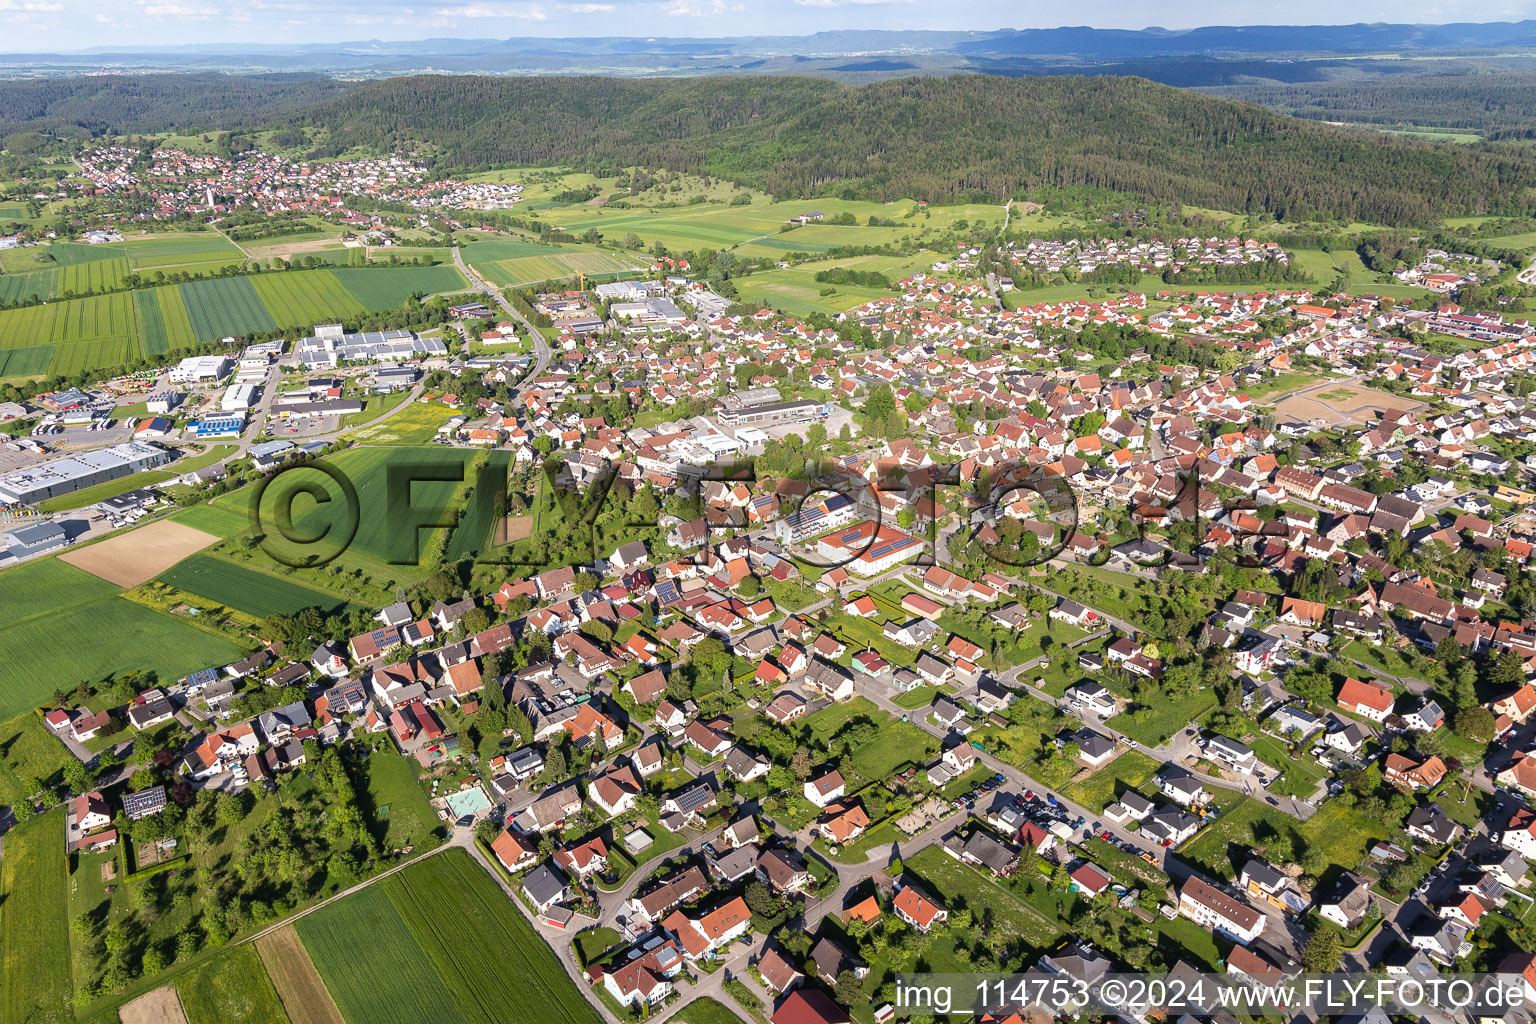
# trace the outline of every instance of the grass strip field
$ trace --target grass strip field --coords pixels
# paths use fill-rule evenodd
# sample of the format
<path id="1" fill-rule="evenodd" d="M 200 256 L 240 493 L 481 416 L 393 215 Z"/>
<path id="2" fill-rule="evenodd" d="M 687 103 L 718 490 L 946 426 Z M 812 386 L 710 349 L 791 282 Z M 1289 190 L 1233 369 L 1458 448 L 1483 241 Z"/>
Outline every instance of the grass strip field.
<path id="1" fill-rule="evenodd" d="M 499 511 L 490 503 L 472 499 L 459 522 L 449 547 L 448 556 L 450 560 L 476 555 L 487 548 L 491 541 L 491 531 Z M 485 480 L 484 484 L 477 483 L 477 487 L 490 485 L 499 475 L 501 480 L 505 481 L 512 453 L 505 451 L 492 451 L 488 462 L 479 472 L 478 480 Z"/>
<path id="2" fill-rule="evenodd" d="M 236 336 L 275 330 L 277 325 L 248 277 L 231 277 L 208 281 L 192 282 L 178 286 L 189 316 L 195 338 L 199 341 L 215 341 L 227 336 Z"/>
<path id="3" fill-rule="evenodd" d="M 173 513 L 169 519 L 222 538 L 232 537 L 247 530 L 251 525 L 250 517 L 242 511 L 222 505 L 205 504 L 193 506 Z"/>
<path id="4" fill-rule="evenodd" d="M 71 961 L 66 909 L 68 886 L 66 852 L 64 848 L 64 812 L 61 808 L 16 826 L 6 834 L 4 856 L 0 861 L 0 935 L 3 999 L 0 1003 L 5 1021 L 38 1024 L 73 1024 Z"/>
<path id="5" fill-rule="evenodd" d="M 476 266 L 531 256 L 548 256 L 564 252 L 562 248 L 519 239 L 496 239 L 487 241 L 477 241 L 461 247 L 461 254 L 466 263 Z"/>
<path id="6" fill-rule="evenodd" d="M 289 1024 L 289 1019 L 256 949 L 249 944 L 227 950 L 206 963 L 177 978 L 176 989 L 188 1024 Z"/>
<path id="7" fill-rule="evenodd" d="M 396 1024 L 401 1021 L 433 1021 L 437 1024 L 467 1024 L 382 885 L 375 884 L 302 918 L 294 925 L 321 978 L 348 1024 Z M 367 956 L 360 955 L 360 943 L 366 942 Z"/>
<path id="8" fill-rule="evenodd" d="M 222 236 L 212 232 L 203 232 L 191 236 L 165 237 L 127 241 L 120 248 L 135 269 L 155 269 L 180 266 L 191 263 L 223 264 L 243 262 L 244 256 Z"/>
<path id="9" fill-rule="evenodd" d="M 120 597 L 109 597 L 43 617 L 35 617 L 0 628 L 0 649 L 8 653 L 0 663 L 0 718 L 6 718 L 40 705 L 58 688 L 71 689 L 81 680 L 99 680 L 127 670 L 153 670 L 162 681 L 172 682 L 200 668 L 231 663 L 247 653 L 235 644 L 182 621 Z"/>
<path id="10" fill-rule="evenodd" d="M 364 307 L 336 278 L 329 269 L 304 272 L 288 272 L 258 276 L 251 279 L 256 291 L 276 322 L 285 326 L 302 326 L 365 313 Z"/>
<path id="11" fill-rule="evenodd" d="M 150 470 L 108 481 L 53 498 L 46 499 L 37 506 L 41 512 L 50 513 L 82 508 L 135 489 L 154 486 L 174 477 L 174 473 L 162 470 Z"/>
<path id="12" fill-rule="evenodd" d="M 195 554 L 160 575 L 157 579 L 170 585 L 258 617 L 279 613 L 295 613 L 306 607 L 318 607 L 329 612 L 346 605 L 346 599 L 250 569 L 207 554 Z"/>
<path id="13" fill-rule="evenodd" d="M 391 268 L 387 267 L 343 268 L 332 272 L 337 279 L 370 313 L 399 308 L 413 295 L 427 295 L 466 289 L 470 286 L 462 274 L 453 265 L 435 265 L 426 267 Z"/>
<path id="14" fill-rule="evenodd" d="M 505 287 L 574 276 L 578 273 L 597 274 L 613 273 L 630 269 L 624 262 L 605 253 L 580 251 L 550 255 L 525 256 L 477 266 L 495 284 Z"/>
<path id="15" fill-rule="evenodd" d="M 10 349 L 0 348 L 0 378 L 37 375 L 46 373 L 54 356 L 55 345 L 41 345 Z"/>
<path id="16" fill-rule="evenodd" d="M 293 927 L 286 927 L 258 939 L 255 944 L 284 1008 L 293 1024 L 346 1024 L 326 988 Z"/>
<path id="17" fill-rule="evenodd" d="M 519 910 L 465 850 L 452 849 L 387 878 L 382 884 L 422 951 L 470 1024 L 597 1024 L 600 1016 L 571 981 L 547 944 L 533 930 Z M 518 979 L 519 999 L 509 1003 L 493 983 L 499 975 Z M 442 913 L 443 906 L 457 911 L 452 917 Z"/>

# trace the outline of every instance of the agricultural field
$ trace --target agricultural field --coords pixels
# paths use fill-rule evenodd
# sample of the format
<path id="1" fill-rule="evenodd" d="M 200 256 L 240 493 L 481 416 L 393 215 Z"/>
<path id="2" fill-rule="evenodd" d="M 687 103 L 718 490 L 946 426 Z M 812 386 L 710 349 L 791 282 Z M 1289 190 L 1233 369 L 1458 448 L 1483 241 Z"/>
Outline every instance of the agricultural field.
<path id="1" fill-rule="evenodd" d="M 50 299 L 56 294 L 58 273 L 51 269 L 0 273 L 0 302 L 13 303 L 29 298 Z"/>
<path id="2" fill-rule="evenodd" d="M 876 298 L 893 296 L 893 292 L 883 289 L 840 284 L 825 284 L 815 281 L 815 272 L 829 268 L 830 264 L 817 262 L 798 268 L 760 272 L 735 279 L 742 302 L 766 302 L 773 307 L 792 314 L 807 315 L 814 313 L 832 314 L 848 310 Z M 822 295 L 822 290 L 829 290 L 832 294 Z"/>
<path id="3" fill-rule="evenodd" d="M 7 622 L 0 630 L 0 648 L 9 654 L 0 664 L 0 718 L 8 718 L 42 704 L 57 688 L 72 689 L 81 679 L 98 680 L 129 669 L 153 670 L 162 680 L 173 681 L 201 668 L 232 662 L 247 653 L 232 642 L 176 618 L 116 596 L 87 600 L 68 609 Z"/>
<path id="4" fill-rule="evenodd" d="M 565 974 L 558 960 L 489 875 L 462 850 L 451 848 L 300 920 L 295 927 L 347 1024 L 391 1024 L 399 1020 L 433 1020 L 459 1024 L 596 1024 L 599 1016 Z M 497 978 L 517 977 L 521 998 L 509 1002 Z M 368 936 L 368 957 L 357 956 L 359 936 Z M 441 913 L 444 906 L 456 908 L 451 918 Z"/>
<path id="5" fill-rule="evenodd" d="M 69 1024 L 73 1023 L 71 959 L 66 907 L 68 883 L 64 836 L 64 811 L 60 808 L 14 827 L 5 835 L 5 854 L 0 860 L 0 953 L 3 1019 L 12 1022 L 28 1021 L 37 1024 Z"/>
<path id="6" fill-rule="evenodd" d="M 572 277 L 579 273 L 594 275 L 612 274 L 632 270 L 635 264 L 609 253 L 593 249 L 559 248 L 512 240 L 475 243 L 463 250 L 464 259 L 494 284 L 503 287 L 515 287 L 536 282 Z"/>
<path id="7" fill-rule="evenodd" d="M 566 975 L 556 956 L 492 879 L 464 850 L 452 849 L 388 878 L 381 883 L 469 1024 L 596 1024 L 599 1016 Z M 504 973 L 519 980 L 519 1000 L 511 1006 L 488 980 Z M 456 909 L 452 919 L 440 912 L 446 905 Z"/>
<path id="8" fill-rule="evenodd" d="M 52 344 L 8 349 L 0 347 L 0 378 L 37 376 L 46 374 L 51 363 L 56 349 Z"/>
<path id="9" fill-rule="evenodd" d="M 294 1024 L 346 1024 L 294 930 L 291 926 L 271 933 L 257 940 L 255 944 L 285 1010 Z"/>
<path id="10" fill-rule="evenodd" d="M 377 883 L 300 919 L 294 926 L 333 1000 L 348 1024 L 395 1024 L 399 1021 L 433 1021 L 442 1024 L 468 1024 L 455 1007 L 451 996 L 426 958 L 383 886 Z M 358 955 L 365 941 L 368 955 Z"/>
<path id="11" fill-rule="evenodd" d="M 61 268 L 56 277 L 56 289 L 60 294 L 69 293 L 80 295 L 108 291 L 122 286 L 123 280 L 129 271 L 129 263 L 124 257 L 66 265 Z"/>
<path id="12" fill-rule="evenodd" d="M 188 312 L 195 337 L 200 341 L 215 341 L 221 338 L 275 330 L 277 326 L 249 277 L 232 277 L 214 280 L 193 282 L 180 285 L 179 290 Z"/>
<path id="13" fill-rule="evenodd" d="M 427 295 L 469 289 L 469 283 L 455 266 L 449 265 L 436 265 L 427 267 L 390 267 L 344 268 L 332 272 L 337 280 L 371 313 L 398 308 L 414 295 Z"/>
<path id="14" fill-rule="evenodd" d="M 362 304 L 337 279 L 331 270 L 317 270 L 304 272 L 289 272 L 258 276 L 251 279 L 257 293 L 270 312 L 274 321 L 283 326 L 311 325 L 366 312 Z"/>
<path id="15" fill-rule="evenodd" d="M 238 565 L 207 554 L 196 554 L 162 573 L 157 579 L 181 590 L 201 596 L 260 618 L 277 613 L 293 614 L 306 607 L 318 607 L 328 612 L 347 604 L 344 598 Z"/>
<path id="16" fill-rule="evenodd" d="M 140 344 L 146 354 L 157 354 L 195 345 L 197 340 L 180 288 L 173 286 L 163 286 L 152 289 L 137 290 L 133 295 L 139 314 Z"/>
<path id="17" fill-rule="evenodd" d="M 211 960 L 176 978 L 176 990 L 188 1024 L 289 1024 L 289 1019 L 256 949 L 249 944 L 222 952 Z"/>
<path id="18" fill-rule="evenodd" d="M 44 558 L 26 563 L 0 573 L 0 623 L 13 624 L 30 617 L 49 615 L 74 607 L 114 596 L 119 588 L 104 580 L 55 558 Z"/>

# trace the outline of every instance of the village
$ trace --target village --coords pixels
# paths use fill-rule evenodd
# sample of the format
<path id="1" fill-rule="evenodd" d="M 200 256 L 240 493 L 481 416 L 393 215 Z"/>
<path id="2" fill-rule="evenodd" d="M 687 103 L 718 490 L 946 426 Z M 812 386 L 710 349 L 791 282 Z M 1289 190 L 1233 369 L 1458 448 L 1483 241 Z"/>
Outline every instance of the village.
<path id="1" fill-rule="evenodd" d="M 254 437 L 281 410 L 344 400 L 336 369 L 441 413 L 434 443 L 500 454 L 521 500 L 560 510 L 559 496 L 620 501 L 623 515 L 539 523 L 549 567 L 437 570 L 343 636 L 337 620 L 263 619 L 256 652 L 137 690 L 60 690 L 43 722 L 92 773 L 92 788 L 67 794 L 70 853 L 105 858 L 117 843 L 174 843 L 177 829 L 140 826 L 199 793 L 265 793 L 343 749 L 403 758 L 444 830 L 494 877 L 611 1021 L 722 996 L 779 1024 L 882 1023 L 896 1016 L 893 974 L 920 961 L 936 971 L 1219 971 L 1260 982 L 1346 967 L 1416 974 L 1495 969 L 1536 981 L 1536 957 L 1514 940 L 1530 928 L 1530 859 L 1536 859 L 1536 594 L 1524 569 L 1536 542 L 1536 409 L 1528 400 L 1536 331 L 1527 320 L 1440 302 L 1429 309 L 1299 287 L 1182 291 L 1004 307 L 993 282 L 917 275 L 822 327 L 772 310 L 741 313 L 669 260 L 654 280 L 538 294 L 548 338 L 511 308 L 455 307 L 480 344 L 456 356 L 409 333 L 369 339 L 322 324 L 307 338 L 182 362 L 155 386 L 201 389 L 203 414 L 149 419 L 159 436 Z M 317 447 L 242 447 L 220 471 L 370 449 L 325 433 Z M 1282 258 L 1253 244 L 1195 248 L 1126 250 L 1127 264 Z M 1113 265 L 1114 246 L 1050 246 L 1022 259 Z M 98 754 L 149 735 L 164 756 L 102 766 Z M 501 335 L 538 339 L 532 353 L 497 355 Z M 101 396 L 45 397 L 59 417 Z M 86 569 L 110 540 L 69 554 Z"/>

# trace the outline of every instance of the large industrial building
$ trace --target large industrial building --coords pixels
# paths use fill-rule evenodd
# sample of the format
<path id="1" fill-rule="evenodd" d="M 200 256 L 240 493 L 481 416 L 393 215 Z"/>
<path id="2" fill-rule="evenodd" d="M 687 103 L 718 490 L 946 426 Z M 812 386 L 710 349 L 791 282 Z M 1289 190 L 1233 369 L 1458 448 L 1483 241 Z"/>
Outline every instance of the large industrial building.
<path id="1" fill-rule="evenodd" d="M 444 342 L 436 338 L 420 338 L 410 331 L 401 330 L 348 334 L 338 325 L 318 325 L 314 335 L 302 339 L 295 350 L 306 370 L 331 369 L 343 363 L 394 362 L 422 357 L 445 356 L 449 353 Z"/>
<path id="2" fill-rule="evenodd" d="M 140 441 L 132 441 L 107 448 L 77 455 L 0 476 L 0 500 L 32 504 L 163 465 L 172 460 L 172 453 L 155 445 Z"/>
<path id="3" fill-rule="evenodd" d="M 814 399 L 783 401 L 779 392 L 772 388 L 758 388 L 726 395 L 715 401 L 719 421 L 726 426 L 759 426 L 769 424 L 806 422 L 827 417 L 827 405 Z"/>

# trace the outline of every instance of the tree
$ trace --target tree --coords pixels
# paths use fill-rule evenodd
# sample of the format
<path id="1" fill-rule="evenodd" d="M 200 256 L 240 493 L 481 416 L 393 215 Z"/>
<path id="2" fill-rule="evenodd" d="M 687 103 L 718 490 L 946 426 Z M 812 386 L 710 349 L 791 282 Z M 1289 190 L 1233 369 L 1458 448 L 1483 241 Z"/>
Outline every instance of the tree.
<path id="1" fill-rule="evenodd" d="M 551 746 L 547 753 L 545 761 L 545 773 L 547 780 L 558 781 L 564 779 L 568 771 L 567 760 L 563 749 L 559 746 Z"/>
<path id="2" fill-rule="evenodd" d="M 1473 706 L 1458 711 L 1453 720 L 1453 729 L 1459 735 L 1474 742 L 1487 743 L 1492 741 L 1496 724 L 1493 714 L 1486 708 L 1479 706 Z"/>
<path id="3" fill-rule="evenodd" d="M 1338 931 L 1326 926 L 1320 926 L 1311 937 L 1302 952 L 1302 963 L 1308 972 L 1317 973 L 1330 973 L 1338 970 L 1342 959 L 1342 942 Z"/>
<path id="4" fill-rule="evenodd" d="M 574 577 L 574 588 L 579 593 L 584 593 L 596 589 L 599 582 L 598 578 L 591 571 L 583 570 L 576 573 Z"/>
<path id="5" fill-rule="evenodd" d="M 834 998 L 841 1006 L 850 1007 L 865 1001 L 862 986 L 857 974 L 852 969 L 845 969 L 838 974 L 834 990 Z"/>
<path id="6" fill-rule="evenodd" d="M 809 750 L 802 745 L 796 749 L 791 762 L 791 771 L 800 782 L 805 782 L 811 776 L 811 759 Z"/>
<path id="7" fill-rule="evenodd" d="M 465 634 L 470 635 L 477 634 L 489 628 L 490 624 L 490 615 L 484 608 L 476 607 L 466 613 L 461 620 Z"/>
<path id="8" fill-rule="evenodd" d="M 427 577 L 426 586 L 428 594 L 436 601 L 448 601 L 453 595 L 456 588 L 456 582 L 448 572 L 440 570 Z"/>
<path id="9" fill-rule="evenodd" d="M 745 598 L 755 598 L 762 592 L 762 585 L 760 580 L 757 576 L 749 574 L 742 579 L 737 586 L 738 592 Z"/>
<path id="10" fill-rule="evenodd" d="M 777 912 L 778 906 L 771 892 L 765 884 L 759 881 L 753 881 L 747 885 L 743 893 L 743 898 L 752 914 L 756 916 L 765 918 L 773 916 Z"/>

